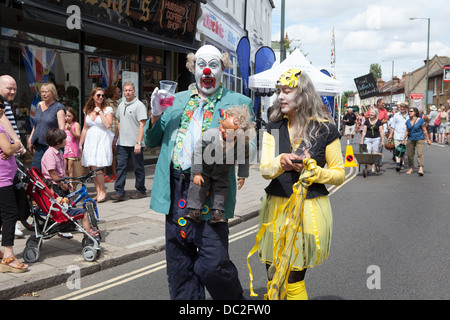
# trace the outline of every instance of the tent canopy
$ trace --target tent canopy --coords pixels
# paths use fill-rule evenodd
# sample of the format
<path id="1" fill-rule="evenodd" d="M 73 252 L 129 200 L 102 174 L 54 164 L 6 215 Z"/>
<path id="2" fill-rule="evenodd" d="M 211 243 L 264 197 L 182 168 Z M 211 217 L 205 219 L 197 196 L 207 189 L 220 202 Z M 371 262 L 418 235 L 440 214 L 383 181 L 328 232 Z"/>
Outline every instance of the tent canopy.
<path id="1" fill-rule="evenodd" d="M 294 50 L 290 56 L 279 65 L 275 66 L 268 70 L 249 77 L 249 88 L 255 92 L 259 89 L 274 90 L 277 82 L 282 73 L 292 68 L 296 68 L 306 72 L 311 79 L 317 92 L 321 95 L 325 95 L 329 96 L 341 94 L 341 82 L 326 75 L 316 68 L 311 65 L 299 49 Z"/>

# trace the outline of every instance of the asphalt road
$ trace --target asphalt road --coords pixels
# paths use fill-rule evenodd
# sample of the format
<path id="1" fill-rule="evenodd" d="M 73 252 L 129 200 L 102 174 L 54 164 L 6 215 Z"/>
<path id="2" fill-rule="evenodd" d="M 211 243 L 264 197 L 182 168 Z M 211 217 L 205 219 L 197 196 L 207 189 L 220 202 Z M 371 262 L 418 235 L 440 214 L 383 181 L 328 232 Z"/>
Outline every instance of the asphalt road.
<path id="1" fill-rule="evenodd" d="M 310 300 L 450 300 L 449 278 L 450 246 L 450 219 L 449 215 L 450 173 L 448 166 L 450 147 L 431 146 L 425 153 L 425 175 L 420 178 L 416 172 L 411 175 L 396 172 L 390 153 L 386 152 L 381 173 L 364 178 L 357 168 L 347 169 L 347 179 L 344 186 L 330 189 L 334 223 L 331 256 L 323 265 L 308 270 L 306 274 L 306 284 Z M 165 268 L 165 253 L 161 252 L 81 279 L 77 284 L 82 290 L 73 289 L 74 283 L 65 284 L 39 292 L 37 297 L 28 296 L 18 300 L 73 299 L 98 300 L 169 300 Z M 249 298 L 249 279 L 246 258 L 255 241 L 257 219 L 252 219 L 232 228 L 230 238 L 230 254 L 239 271 L 241 281 L 248 299 L 262 300 L 266 284 L 265 269 L 255 255 L 251 260 L 255 280 L 254 287 L 259 296 L 255 298 Z"/>

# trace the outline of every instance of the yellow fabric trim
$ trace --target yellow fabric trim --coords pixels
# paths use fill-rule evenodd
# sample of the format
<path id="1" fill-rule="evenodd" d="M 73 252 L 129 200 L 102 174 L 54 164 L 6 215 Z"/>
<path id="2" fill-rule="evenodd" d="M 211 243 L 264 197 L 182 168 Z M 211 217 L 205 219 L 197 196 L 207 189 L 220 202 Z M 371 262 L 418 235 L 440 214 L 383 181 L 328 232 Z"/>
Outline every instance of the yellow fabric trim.
<path id="1" fill-rule="evenodd" d="M 278 208 L 274 218 L 270 223 L 263 224 L 256 237 L 256 243 L 247 256 L 247 265 L 249 269 L 250 285 L 250 296 L 257 296 L 253 289 L 253 276 L 249 260 L 252 255 L 258 250 L 260 241 L 268 226 L 272 225 L 278 218 L 280 214 L 286 215 L 286 222 L 281 231 L 278 239 L 276 239 L 273 253 L 274 261 L 268 273 L 273 273 L 272 280 L 268 282 L 267 288 L 268 290 L 265 299 L 277 300 L 278 299 L 284 299 L 286 295 L 286 291 L 287 279 L 299 252 L 295 245 L 295 241 L 297 237 L 297 233 L 302 231 L 302 221 L 304 205 L 308 186 L 311 185 L 317 165 L 315 160 L 306 158 L 303 162 L 304 168 L 297 183 L 293 185 L 293 193 L 289 199 L 285 206 L 281 206 Z M 293 254 L 295 259 L 290 259 Z"/>
<path id="2" fill-rule="evenodd" d="M 313 227 L 314 236 L 316 244 L 317 250 L 318 250 L 317 257 L 315 264 L 318 264 L 321 256 L 321 247 L 319 238 L 319 234 L 316 220 L 314 211 L 315 211 L 312 205 L 312 203 L 310 203 L 310 209 Z"/>

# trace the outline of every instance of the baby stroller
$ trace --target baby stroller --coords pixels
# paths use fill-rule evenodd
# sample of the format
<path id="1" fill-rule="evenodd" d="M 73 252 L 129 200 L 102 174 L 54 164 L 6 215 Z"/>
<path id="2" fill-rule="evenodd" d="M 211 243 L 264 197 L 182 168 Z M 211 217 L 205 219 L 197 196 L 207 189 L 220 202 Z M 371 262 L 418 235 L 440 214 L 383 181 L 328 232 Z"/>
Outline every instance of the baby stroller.
<path id="1" fill-rule="evenodd" d="M 39 260 L 39 251 L 43 241 L 49 239 L 62 232 L 72 231 L 84 233 L 84 237 L 82 243 L 82 252 L 83 258 L 87 261 L 94 261 L 100 254 L 99 238 L 93 236 L 84 230 L 80 221 L 83 219 L 85 210 L 70 211 L 73 215 L 69 215 L 70 204 L 65 203 L 61 204 L 57 202 L 54 192 L 44 183 L 44 178 L 40 170 L 34 167 L 28 170 L 18 161 L 18 169 L 22 174 L 26 176 L 25 180 L 28 184 L 26 192 L 29 197 L 35 202 L 38 208 L 29 211 L 33 219 L 34 233 L 26 242 L 26 246 L 23 252 L 23 258 L 28 263 L 33 263 Z M 88 216 L 91 227 L 97 226 L 97 219 L 88 210 Z"/>

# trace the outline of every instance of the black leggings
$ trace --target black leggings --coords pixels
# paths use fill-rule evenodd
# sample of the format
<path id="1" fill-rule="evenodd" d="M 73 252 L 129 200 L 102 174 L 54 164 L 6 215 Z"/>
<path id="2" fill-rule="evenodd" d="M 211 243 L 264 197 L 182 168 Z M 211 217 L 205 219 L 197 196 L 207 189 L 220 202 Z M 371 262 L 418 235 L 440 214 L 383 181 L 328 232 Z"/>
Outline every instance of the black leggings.
<path id="1" fill-rule="evenodd" d="M 2 246 L 14 246 L 15 229 L 15 225 L 17 221 L 18 215 L 17 203 L 15 198 L 14 187 L 12 186 L 0 187 L 0 227 L 2 227 Z"/>
<path id="2" fill-rule="evenodd" d="M 300 271 L 292 271 L 289 273 L 288 282 L 289 283 L 294 283 L 299 282 L 304 280 L 306 271 L 307 270 L 306 268 Z M 270 265 L 268 264 L 266 264 L 266 270 L 268 271 L 270 267 Z"/>

